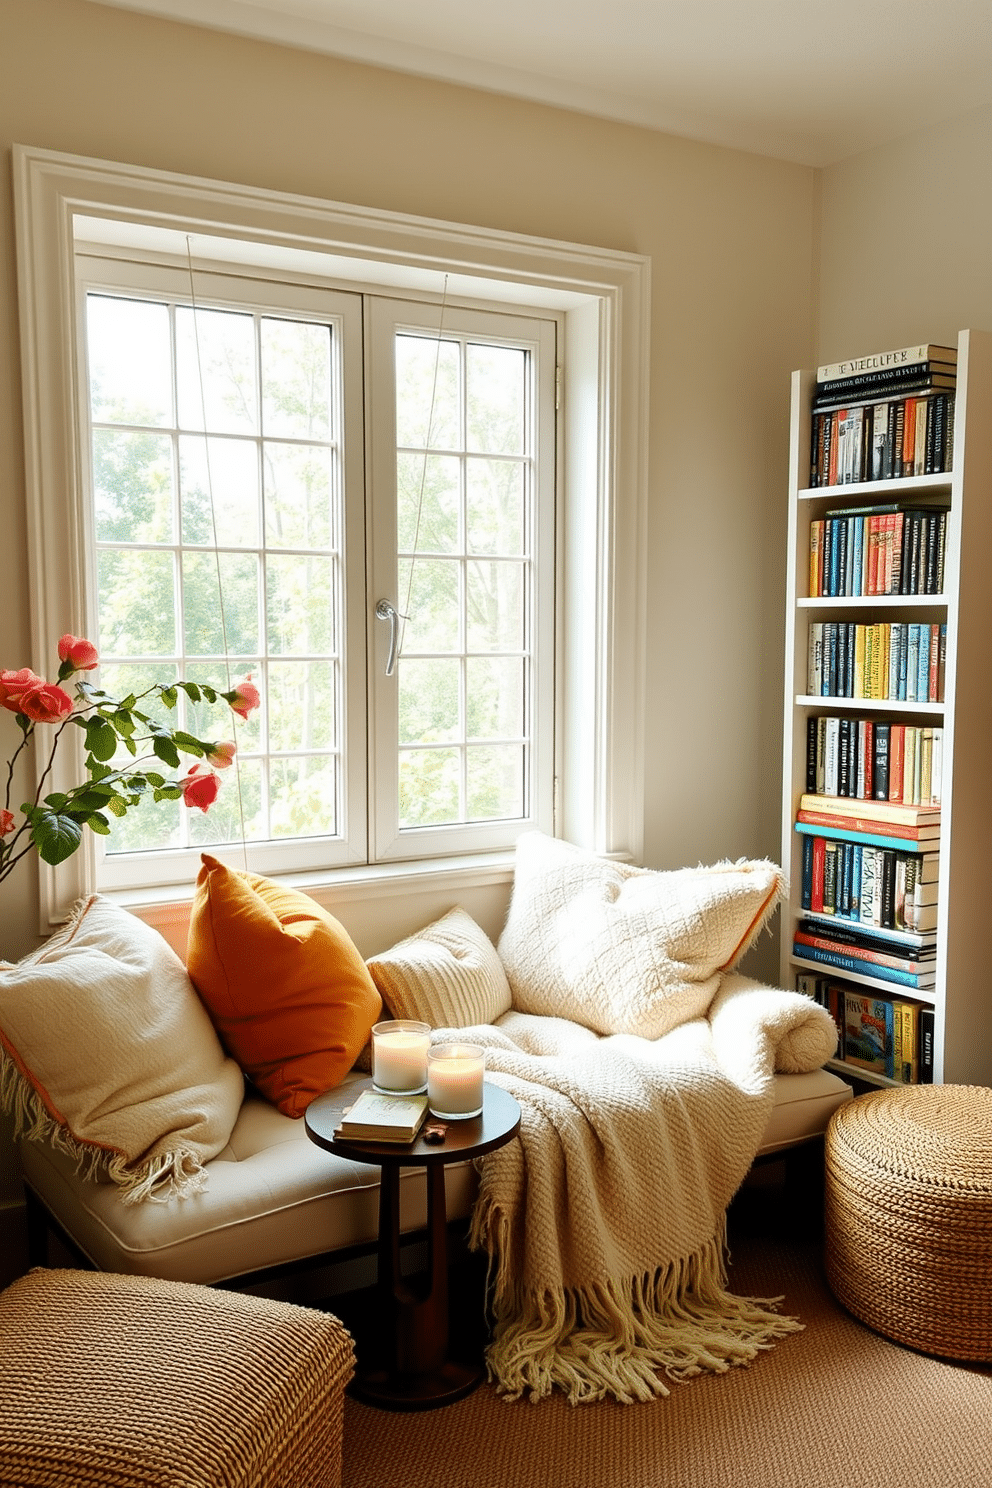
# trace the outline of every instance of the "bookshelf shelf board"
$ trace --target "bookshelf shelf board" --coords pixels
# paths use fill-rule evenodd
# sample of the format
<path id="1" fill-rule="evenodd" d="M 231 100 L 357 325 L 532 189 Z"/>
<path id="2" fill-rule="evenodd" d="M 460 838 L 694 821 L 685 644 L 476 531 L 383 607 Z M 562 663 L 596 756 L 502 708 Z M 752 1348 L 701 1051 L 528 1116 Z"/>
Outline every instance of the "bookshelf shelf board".
<path id="1" fill-rule="evenodd" d="M 827 497 L 832 505 L 853 503 L 852 498 L 870 498 L 882 503 L 888 500 L 918 493 L 929 493 L 942 490 L 950 491 L 952 480 L 951 472 L 866 482 L 855 482 L 832 486 L 820 486 L 799 489 L 796 494 L 799 500 L 819 500 Z"/>
<path id="2" fill-rule="evenodd" d="M 947 600 L 945 595 L 894 595 L 864 595 L 799 597 L 796 601 L 797 609 L 831 611 L 849 611 L 853 609 L 889 610 L 906 611 L 915 615 L 921 608 L 943 612 L 947 609 Z"/>
<path id="3" fill-rule="evenodd" d="M 895 700 L 842 697 L 823 695 L 798 695 L 795 699 L 795 705 L 800 708 L 808 708 L 833 712 L 848 711 L 879 713 L 908 714 L 941 717 L 945 710 L 945 704 Z"/>
<path id="4" fill-rule="evenodd" d="M 827 1068 L 837 1073 L 855 1078 L 865 1083 L 884 1088 L 898 1088 L 901 1083 L 885 1075 L 861 1067 L 842 1059 L 832 1059 L 827 1062 Z"/>

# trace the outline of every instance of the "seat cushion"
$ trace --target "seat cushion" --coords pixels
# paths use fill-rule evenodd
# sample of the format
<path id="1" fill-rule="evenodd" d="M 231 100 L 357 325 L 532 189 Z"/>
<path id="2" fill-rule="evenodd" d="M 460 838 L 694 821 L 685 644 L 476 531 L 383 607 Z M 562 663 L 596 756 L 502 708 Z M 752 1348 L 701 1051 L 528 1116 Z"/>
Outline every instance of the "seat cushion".
<path id="1" fill-rule="evenodd" d="M 112 1185 L 80 1178 L 71 1159 L 42 1144 L 23 1142 L 20 1149 L 25 1179 L 76 1245 L 97 1268 L 211 1284 L 377 1240 L 379 1167 L 342 1158 L 318 1148 L 307 1136 L 303 1122 L 286 1116 L 254 1094 L 246 1099 L 227 1145 L 209 1165 L 207 1189 L 183 1201 L 124 1207 Z M 426 1183 L 423 1169 L 401 1170 L 401 1229 L 411 1232 L 426 1225 Z M 445 1168 L 449 1219 L 468 1215 L 476 1190 L 475 1169 L 467 1162 Z M 350 1074 L 340 1088 L 364 1082 L 364 1075 Z"/>
<path id="2" fill-rule="evenodd" d="M 226 1147 L 208 1166 L 208 1189 L 182 1201 L 125 1208 L 112 1185 L 79 1177 L 71 1160 L 45 1145 L 25 1142 L 20 1149 L 27 1183 L 85 1255 L 100 1269 L 211 1283 L 235 1279 L 258 1270 L 374 1242 L 377 1236 L 379 1168 L 332 1155 L 309 1141 L 302 1122 L 287 1117 L 256 1096 L 247 1098 Z M 850 1087 L 837 1076 L 822 1069 L 811 1074 L 775 1076 L 776 1103 L 758 1155 L 774 1153 L 821 1136 L 833 1111 L 852 1096 Z M 423 1168 L 401 1169 L 401 1228 L 408 1233 L 426 1225 L 426 1188 Z M 468 1216 L 478 1188 L 474 1166 L 468 1162 L 445 1166 L 448 1219 Z M 360 1085 L 366 1077 L 353 1072 L 341 1086 Z"/>

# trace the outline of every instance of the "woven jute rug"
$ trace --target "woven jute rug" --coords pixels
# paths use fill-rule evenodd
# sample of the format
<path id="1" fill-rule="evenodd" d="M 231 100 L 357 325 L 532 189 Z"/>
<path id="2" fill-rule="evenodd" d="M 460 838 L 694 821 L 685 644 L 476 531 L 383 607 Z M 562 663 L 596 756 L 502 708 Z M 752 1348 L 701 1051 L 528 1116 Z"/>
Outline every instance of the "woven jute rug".
<path id="1" fill-rule="evenodd" d="M 784 1297 L 784 1308 L 804 1321 L 805 1330 L 782 1340 L 748 1366 L 678 1384 L 667 1398 L 629 1406 L 607 1403 L 571 1406 L 557 1393 L 539 1404 L 504 1401 L 487 1385 L 456 1405 L 423 1413 L 391 1414 L 346 1400 L 343 1488 L 854 1488 L 986 1488 L 990 1481 L 989 1432 L 992 1419 L 992 1368 L 941 1361 L 888 1341 L 849 1316 L 831 1295 L 824 1280 L 821 1239 L 814 1233 L 791 1239 L 783 1236 L 787 1213 L 759 1192 L 731 1212 L 731 1283 L 736 1293 Z"/>

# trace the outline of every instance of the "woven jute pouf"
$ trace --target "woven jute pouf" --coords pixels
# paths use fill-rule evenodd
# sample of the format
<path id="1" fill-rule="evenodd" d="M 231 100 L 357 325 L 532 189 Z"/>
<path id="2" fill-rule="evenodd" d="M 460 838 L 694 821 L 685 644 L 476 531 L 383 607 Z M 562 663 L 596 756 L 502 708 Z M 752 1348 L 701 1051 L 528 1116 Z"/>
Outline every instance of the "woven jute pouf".
<path id="1" fill-rule="evenodd" d="M 37 1268 L 0 1293 L 0 1482 L 7 1488 L 230 1488 L 340 1488 L 344 1389 L 355 1367 L 351 1337 L 336 1318 L 309 1308 L 186 1284 L 141 1277 Z"/>
<path id="2" fill-rule="evenodd" d="M 827 1279 L 835 1296 L 855 1316 L 880 1333 L 924 1353 L 961 1360 L 992 1360 L 992 1090 L 984 1087 L 933 1085 L 890 1089 L 853 1099 L 835 1112 L 827 1128 L 825 1150 L 825 1259 Z"/>

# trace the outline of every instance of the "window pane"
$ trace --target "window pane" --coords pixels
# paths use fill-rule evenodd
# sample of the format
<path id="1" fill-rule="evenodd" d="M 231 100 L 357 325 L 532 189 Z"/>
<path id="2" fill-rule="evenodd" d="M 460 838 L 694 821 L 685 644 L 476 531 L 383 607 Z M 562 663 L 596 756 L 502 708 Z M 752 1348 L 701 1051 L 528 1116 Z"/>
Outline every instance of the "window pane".
<path id="1" fill-rule="evenodd" d="M 180 437 L 180 485 L 182 508 L 182 534 L 184 543 L 227 547 L 254 546 L 258 543 L 259 520 L 257 447 L 252 441 L 185 435 Z"/>
<path id="2" fill-rule="evenodd" d="M 446 742 L 460 739 L 461 733 L 459 686 L 461 666 L 457 659 L 445 660 L 400 660 L 397 671 L 398 681 L 399 735 L 401 744 Z"/>
<path id="3" fill-rule="evenodd" d="M 249 655 L 257 653 L 259 646 L 259 567 L 256 555 L 248 554 L 186 552 L 182 559 L 185 650 L 187 654 L 199 656 Z"/>
<path id="4" fill-rule="evenodd" d="M 466 463 L 467 504 L 467 543 L 469 552 L 505 556 L 520 555 L 524 549 L 524 466 L 518 461 L 469 458 Z"/>
<path id="5" fill-rule="evenodd" d="M 409 605 L 405 603 L 410 565 L 401 565 L 400 583 L 401 602 L 408 614 L 403 635 L 403 648 L 407 653 L 453 652 L 461 650 L 461 633 L 459 591 L 460 562 L 450 560 L 418 559 L 412 566 L 412 583 L 409 588 Z"/>
<path id="6" fill-rule="evenodd" d="M 469 450 L 491 453 L 520 454 L 524 449 L 526 366 L 527 352 L 515 348 L 469 344 L 466 349 L 467 445 Z"/>
<path id="7" fill-rule="evenodd" d="M 262 839 L 266 834 L 266 822 L 262 804 L 262 768 L 259 760 L 239 760 L 238 764 L 223 772 L 220 792 L 206 813 L 197 808 L 182 808 L 191 846 L 202 848 L 225 843 L 238 843 L 244 838 L 249 841 Z"/>
<path id="8" fill-rule="evenodd" d="M 459 393 L 460 349 L 458 343 L 401 333 L 396 338 L 396 404 L 397 444 L 402 447 L 455 450 L 461 447 Z"/>
<path id="9" fill-rule="evenodd" d="M 110 656 L 176 656 L 177 650 L 176 602 L 172 553 L 150 551 L 100 551 L 98 555 L 98 605 L 99 651 Z"/>
<path id="10" fill-rule="evenodd" d="M 472 651 L 503 650 L 522 650 L 524 637 L 523 616 L 523 565 L 518 563 L 472 561 L 467 566 L 468 648 Z"/>
<path id="11" fill-rule="evenodd" d="M 467 810 L 468 819 L 477 821 L 519 817 L 523 810 L 523 748 L 519 746 L 470 747 L 466 750 Z"/>
<path id="12" fill-rule="evenodd" d="M 181 427 L 215 433 L 257 433 L 257 389 L 254 320 L 250 315 L 226 311 L 178 307 L 176 314 L 178 421 Z"/>
<path id="13" fill-rule="evenodd" d="M 519 658 L 481 658 L 469 657 L 466 662 L 466 691 L 467 739 L 520 739 L 524 731 L 524 693 L 525 681 L 524 662 Z"/>
<path id="14" fill-rule="evenodd" d="M 263 430 L 266 435 L 298 439 L 327 440 L 331 434 L 331 332 L 327 325 L 263 318 L 261 322 L 261 356 L 263 411 Z"/>
<path id="15" fill-rule="evenodd" d="M 302 751 L 310 749 L 334 749 L 337 743 L 336 697 L 337 691 L 337 668 L 333 663 L 272 661 L 267 670 L 267 683 L 270 749 L 277 752 Z"/>
<path id="16" fill-rule="evenodd" d="M 264 448 L 266 540 L 273 547 L 337 548 L 332 502 L 333 456 L 332 450 L 266 442 Z"/>
<path id="17" fill-rule="evenodd" d="M 399 552 L 456 552 L 460 545 L 460 499 L 461 461 L 456 457 L 405 453 L 400 452 L 397 459 L 397 523 Z"/>
<path id="18" fill-rule="evenodd" d="M 92 432 L 95 527 L 97 540 L 127 543 L 170 543 L 173 539 L 173 471 L 172 442 L 169 437 L 146 432 L 98 429 Z"/>
<path id="19" fill-rule="evenodd" d="M 225 666 L 223 662 L 188 662 L 182 671 L 185 680 L 212 687 L 218 692 L 228 691 L 245 676 L 250 674 L 261 692 L 261 706 L 244 720 L 230 709 L 226 702 L 220 700 L 214 704 L 185 702 L 189 731 L 205 741 L 214 742 L 235 739 L 238 745 L 238 757 L 241 761 L 245 754 L 258 752 L 261 747 L 262 732 L 268 712 L 267 686 L 262 679 L 262 670 L 257 659 L 244 658 L 235 665 Z"/>
<path id="20" fill-rule="evenodd" d="M 274 655 L 327 656 L 336 652 L 335 620 L 337 560 L 329 557 L 298 557 L 271 555 L 266 564 L 268 650 Z"/>
<path id="21" fill-rule="evenodd" d="M 460 755 L 457 749 L 402 750 L 399 759 L 399 824 L 402 829 L 455 822 L 461 819 L 460 800 Z"/>
<path id="22" fill-rule="evenodd" d="M 273 837 L 285 838 L 335 834 L 338 830 L 336 805 L 337 795 L 337 775 L 335 759 L 325 756 L 306 759 L 272 760 L 270 767 L 270 830 Z"/>
<path id="23" fill-rule="evenodd" d="M 144 301 L 93 295 L 88 296 L 87 326 L 91 411 L 93 421 L 162 426 L 172 423 L 171 343 L 168 306 Z"/>

